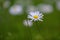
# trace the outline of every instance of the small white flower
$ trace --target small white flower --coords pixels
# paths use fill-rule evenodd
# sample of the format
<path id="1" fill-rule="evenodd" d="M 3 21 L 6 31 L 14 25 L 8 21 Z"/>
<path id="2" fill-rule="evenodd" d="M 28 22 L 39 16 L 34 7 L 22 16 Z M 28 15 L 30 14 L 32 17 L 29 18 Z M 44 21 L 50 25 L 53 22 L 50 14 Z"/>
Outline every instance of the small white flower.
<path id="1" fill-rule="evenodd" d="M 33 25 L 32 21 L 28 20 L 24 20 L 23 23 L 26 27 L 27 26 L 31 27 Z"/>
<path id="2" fill-rule="evenodd" d="M 20 5 L 13 5 L 10 9 L 10 11 L 9 9 L 10 14 L 15 15 L 17 15 L 22 13 L 22 6 Z"/>
<path id="3" fill-rule="evenodd" d="M 43 18 L 43 14 L 38 11 L 34 11 L 33 13 L 33 11 L 29 13 L 28 18 L 32 20 L 36 21 L 40 20 L 38 21 L 43 21 L 42 18 Z"/>
<path id="4" fill-rule="evenodd" d="M 60 1 L 57 1 L 56 3 L 56 7 L 59 11 L 60 9 Z"/>
<path id="5" fill-rule="evenodd" d="M 44 13 L 49 13 L 53 12 L 53 7 L 51 5 L 47 4 L 39 4 L 38 7 L 39 10 Z"/>

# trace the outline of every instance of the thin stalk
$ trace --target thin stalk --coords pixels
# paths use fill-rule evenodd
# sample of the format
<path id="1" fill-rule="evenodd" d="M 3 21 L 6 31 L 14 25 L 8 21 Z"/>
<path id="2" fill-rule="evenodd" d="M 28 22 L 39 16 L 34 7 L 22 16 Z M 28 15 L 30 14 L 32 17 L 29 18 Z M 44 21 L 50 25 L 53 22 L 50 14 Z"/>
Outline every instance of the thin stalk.
<path id="1" fill-rule="evenodd" d="M 25 26 L 25 28 L 26 32 L 25 30 L 26 35 L 24 36 L 26 36 L 25 39 L 28 40 L 32 40 L 32 36 L 31 29 L 29 25 Z M 28 20 L 27 19 L 27 21 L 28 21 Z M 27 23 L 28 25 L 28 22 Z"/>
<path id="2" fill-rule="evenodd" d="M 37 24 L 35 24 L 38 31 L 39 32 L 40 32 L 39 25 L 38 27 L 38 22 L 35 23 Z"/>

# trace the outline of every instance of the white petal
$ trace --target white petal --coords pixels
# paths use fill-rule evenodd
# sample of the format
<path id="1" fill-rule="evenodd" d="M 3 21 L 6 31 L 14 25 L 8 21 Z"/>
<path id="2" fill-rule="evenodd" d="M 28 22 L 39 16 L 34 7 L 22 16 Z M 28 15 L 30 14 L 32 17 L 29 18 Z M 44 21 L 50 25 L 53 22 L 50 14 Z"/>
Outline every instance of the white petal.
<path id="1" fill-rule="evenodd" d="M 44 21 L 41 19 L 39 19 L 39 21 Z"/>
<path id="2" fill-rule="evenodd" d="M 32 10 L 31 12 L 28 13 L 33 16 L 35 14 Z"/>
<path id="3" fill-rule="evenodd" d="M 28 18 L 34 19 L 33 18 L 33 17 L 29 15 L 28 14 Z"/>

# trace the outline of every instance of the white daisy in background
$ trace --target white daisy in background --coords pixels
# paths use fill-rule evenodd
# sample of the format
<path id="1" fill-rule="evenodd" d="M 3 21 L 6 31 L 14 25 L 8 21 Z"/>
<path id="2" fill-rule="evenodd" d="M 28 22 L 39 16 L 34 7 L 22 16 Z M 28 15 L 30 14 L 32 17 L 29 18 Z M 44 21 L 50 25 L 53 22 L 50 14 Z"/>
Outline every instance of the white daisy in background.
<path id="1" fill-rule="evenodd" d="M 39 10 L 44 13 L 49 13 L 53 12 L 53 7 L 51 5 L 47 4 L 39 4 L 38 7 Z"/>
<path id="2" fill-rule="evenodd" d="M 60 9 L 60 1 L 56 1 L 56 7 L 59 11 Z"/>
<path id="3" fill-rule="evenodd" d="M 14 15 L 18 15 L 22 13 L 23 10 L 22 5 L 13 5 L 9 10 L 10 14 Z"/>
<path id="4" fill-rule="evenodd" d="M 33 25 L 32 21 L 28 20 L 24 20 L 23 23 L 26 27 L 27 26 L 31 27 Z"/>
<path id="5" fill-rule="evenodd" d="M 43 18 L 43 14 L 38 11 L 33 11 L 29 13 L 28 18 L 32 20 L 36 21 L 40 20 L 38 21 L 43 21 L 42 18 Z"/>

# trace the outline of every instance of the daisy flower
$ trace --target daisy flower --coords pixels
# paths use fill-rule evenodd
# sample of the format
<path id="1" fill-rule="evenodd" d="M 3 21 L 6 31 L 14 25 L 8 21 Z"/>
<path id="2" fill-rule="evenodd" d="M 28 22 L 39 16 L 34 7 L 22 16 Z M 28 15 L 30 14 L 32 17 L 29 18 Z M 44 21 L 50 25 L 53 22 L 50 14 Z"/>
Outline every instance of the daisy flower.
<path id="1" fill-rule="evenodd" d="M 38 11 L 33 11 L 29 13 L 28 18 L 32 20 L 36 21 L 40 20 L 38 21 L 43 21 L 42 18 L 43 18 L 43 14 Z"/>
<path id="2" fill-rule="evenodd" d="M 43 12 L 44 13 L 49 13 L 53 12 L 53 8 L 52 5 L 46 4 L 39 4 L 38 7 L 39 11 Z"/>
<path id="3" fill-rule="evenodd" d="M 56 7 L 59 11 L 60 9 L 60 1 L 56 1 Z"/>
<path id="4" fill-rule="evenodd" d="M 31 27 L 33 25 L 32 21 L 28 20 L 24 20 L 23 23 L 26 27 L 27 26 Z"/>
<path id="5" fill-rule="evenodd" d="M 10 14 L 14 15 L 18 15 L 22 13 L 22 8 L 23 10 L 22 5 L 13 5 L 9 10 Z"/>

